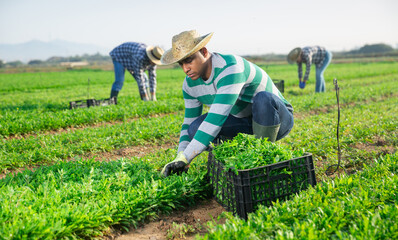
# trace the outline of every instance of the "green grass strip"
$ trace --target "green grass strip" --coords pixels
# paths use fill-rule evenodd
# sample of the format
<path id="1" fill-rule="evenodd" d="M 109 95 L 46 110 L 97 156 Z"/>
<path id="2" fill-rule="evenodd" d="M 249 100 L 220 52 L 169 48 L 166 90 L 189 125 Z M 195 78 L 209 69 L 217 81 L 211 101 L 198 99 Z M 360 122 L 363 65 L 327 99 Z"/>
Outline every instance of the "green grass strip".
<path id="1" fill-rule="evenodd" d="M 150 143 L 155 144 L 161 144 L 165 141 L 173 139 L 179 136 L 180 127 L 183 120 L 183 116 L 181 113 L 177 115 L 170 115 L 156 118 L 140 119 L 130 122 L 94 128 L 87 128 L 74 131 L 48 135 L 42 134 L 19 139 L 1 140 L 0 151 L 0 172 L 10 169 L 38 164 L 46 164 L 55 162 L 64 159 L 71 158 L 88 153 L 97 153 L 110 151 L 114 149 L 119 149 L 124 147 L 141 145 Z"/>

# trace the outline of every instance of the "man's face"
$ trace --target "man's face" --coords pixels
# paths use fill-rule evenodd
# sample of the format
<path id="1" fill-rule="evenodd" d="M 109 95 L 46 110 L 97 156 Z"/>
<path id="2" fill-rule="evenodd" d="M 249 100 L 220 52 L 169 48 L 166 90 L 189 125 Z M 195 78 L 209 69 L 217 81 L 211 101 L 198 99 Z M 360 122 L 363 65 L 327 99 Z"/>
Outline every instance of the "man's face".
<path id="1" fill-rule="evenodd" d="M 296 61 L 297 63 L 301 63 L 302 60 L 301 53 L 300 53 Z"/>
<path id="2" fill-rule="evenodd" d="M 206 58 L 199 51 L 189 57 L 182 60 L 178 62 L 185 74 L 193 80 L 196 80 L 204 75 Z"/>

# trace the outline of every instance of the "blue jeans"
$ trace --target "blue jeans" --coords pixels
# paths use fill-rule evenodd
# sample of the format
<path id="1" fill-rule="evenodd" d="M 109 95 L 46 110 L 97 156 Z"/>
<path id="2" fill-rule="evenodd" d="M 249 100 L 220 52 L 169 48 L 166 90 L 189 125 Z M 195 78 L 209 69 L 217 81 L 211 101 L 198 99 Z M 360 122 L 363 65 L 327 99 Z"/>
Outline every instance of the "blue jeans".
<path id="1" fill-rule="evenodd" d="M 332 58 L 332 54 L 331 52 L 326 50 L 325 58 L 324 59 L 323 64 L 319 69 L 317 66 L 316 71 L 316 81 L 315 92 L 325 92 L 325 82 L 324 75 L 323 75 L 325 70 L 330 63 Z"/>
<path id="2" fill-rule="evenodd" d="M 113 61 L 115 77 L 115 80 L 112 86 L 112 90 L 115 91 L 120 91 L 122 88 L 124 83 L 125 77 L 125 69 L 122 64 L 114 60 Z"/>
<path id="3" fill-rule="evenodd" d="M 115 77 L 115 80 L 112 86 L 112 90 L 115 91 L 120 91 L 122 88 L 124 83 L 125 77 L 125 69 L 122 64 L 114 60 L 113 61 Z M 149 80 L 146 74 L 147 73 L 144 73 L 145 83 L 146 88 L 148 89 L 149 87 Z"/>
<path id="4" fill-rule="evenodd" d="M 291 130 L 294 123 L 293 114 L 287 108 L 284 102 L 274 94 L 265 91 L 259 93 L 253 98 L 252 111 L 252 116 L 243 118 L 238 118 L 232 115 L 229 115 L 222 127 L 220 132 L 213 142 L 216 142 L 220 139 L 226 138 L 230 139 L 234 137 L 239 133 L 253 134 L 252 124 L 252 120 L 264 126 L 272 126 L 280 124 L 280 128 L 276 140 L 279 140 L 286 136 Z M 192 140 L 199 127 L 206 117 L 207 113 L 202 115 L 194 121 L 191 124 L 188 129 L 188 134 L 191 140 Z"/>

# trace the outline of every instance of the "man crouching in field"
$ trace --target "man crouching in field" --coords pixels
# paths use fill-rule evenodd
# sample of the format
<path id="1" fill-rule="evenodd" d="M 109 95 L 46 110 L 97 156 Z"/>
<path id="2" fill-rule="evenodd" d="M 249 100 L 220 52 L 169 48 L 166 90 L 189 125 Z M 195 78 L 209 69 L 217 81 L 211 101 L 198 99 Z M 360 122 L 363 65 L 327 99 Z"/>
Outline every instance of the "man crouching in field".
<path id="1" fill-rule="evenodd" d="M 215 53 L 209 52 L 205 46 L 209 41 L 213 33 L 201 36 L 193 30 L 183 32 L 173 37 L 172 42 L 172 48 L 164 53 L 161 59 L 162 64 L 170 64 L 178 62 L 186 75 L 183 85 L 183 95 L 185 103 L 185 116 L 181 131 L 177 157 L 171 162 L 165 165 L 162 171 L 163 176 L 182 172 L 191 161 L 208 147 L 211 142 L 216 141 L 221 137 L 226 138 L 232 138 L 239 133 L 253 134 L 257 137 L 266 138 L 273 142 L 286 136 L 291 130 L 293 126 L 293 109 L 290 103 L 286 100 L 275 86 L 270 77 L 258 66 L 238 56 Z M 203 104 L 210 106 L 209 112 L 202 115 Z"/>

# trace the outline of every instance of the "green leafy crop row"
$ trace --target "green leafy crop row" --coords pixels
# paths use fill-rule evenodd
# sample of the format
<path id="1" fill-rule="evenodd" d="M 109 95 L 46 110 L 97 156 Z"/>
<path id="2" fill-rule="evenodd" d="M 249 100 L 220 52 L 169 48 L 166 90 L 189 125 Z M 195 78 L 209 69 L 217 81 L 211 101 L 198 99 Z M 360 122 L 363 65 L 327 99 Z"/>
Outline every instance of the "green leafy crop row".
<path id="1" fill-rule="evenodd" d="M 153 116 L 159 113 L 168 113 L 180 111 L 184 106 L 182 99 L 181 86 L 183 72 L 179 73 L 174 69 L 158 70 L 158 81 L 157 102 L 142 102 L 139 97 L 137 85 L 133 78 L 126 72 L 126 81 L 123 89 L 119 95 L 119 104 L 115 106 L 68 110 L 69 102 L 91 98 L 101 99 L 109 97 L 111 86 L 115 75 L 110 71 L 77 71 L 40 73 L 0 74 L 0 100 L 2 104 L 0 108 L 0 137 L 29 133 L 35 133 L 69 127 L 91 125 L 102 122 L 109 122 L 129 119 L 137 117 Z M 90 86 L 88 89 L 87 82 L 90 77 Z M 175 81 L 177 76 L 180 81 Z"/>
<path id="2" fill-rule="evenodd" d="M 205 180 L 205 157 L 200 157 L 191 167 L 187 174 L 175 175 L 168 178 L 163 178 L 158 171 L 159 167 L 166 163 L 168 159 L 175 155 L 175 151 L 163 151 L 143 159 L 121 160 L 109 162 L 100 162 L 92 160 L 64 161 L 49 167 L 42 167 L 33 172 L 27 170 L 14 176 L 10 175 L 0 181 L 0 233 L 1 239 L 74 239 L 91 238 L 100 236 L 112 226 L 127 229 L 131 225 L 135 226 L 145 220 L 156 218 L 161 213 L 168 213 L 173 209 L 191 205 L 208 194 L 208 186 Z"/>
<path id="3" fill-rule="evenodd" d="M 376 143 L 377 139 L 381 139 L 384 145 L 397 149 L 398 127 L 398 106 L 394 97 L 362 105 L 356 105 L 352 107 L 345 107 L 341 109 L 340 132 L 340 141 L 344 165 L 365 163 L 372 159 L 376 158 L 380 155 L 380 151 L 372 151 L 368 149 L 361 150 L 356 147 L 357 144 L 362 144 L 377 148 Z M 337 140 L 336 136 L 337 118 L 337 109 L 333 109 L 329 112 L 320 114 L 311 115 L 302 119 L 295 120 L 295 125 L 287 137 L 281 140 L 282 143 L 290 146 L 294 149 L 304 148 L 314 155 L 314 159 L 317 163 L 317 176 L 324 176 L 325 167 L 329 165 L 337 162 Z"/>
<path id="4" fill-rule="evenodd" d="M 12 135 L 31 133 L 39 133 L 45 131 L 76 126 L 91 125 L 101 122 L 108 122 L 152 115 L 159 113 L 167 113 L 179 111 L 184 108 L 181 91 L 181 86 L 184 76 L 183 72 L 179 69 L 158 69 L 158 103 L 143 102 L 139 99 L 136 84 L 130 76 L 126 76 L 126 84 L 120 94 L 118 106 L 68 110 L 69 101 L 85 99 L 90 97 L 99 98 L 109 97 L 110 86 L 113 80 L 113 74 L 109 71 L 86 71 L 47 73 L 34 73 L 0 74 L 0 100 L 3 104 L 0 108 L 0 136 L 5 137 Z M 339 64 L 331 65 L 326 73 L 328 92 L 321 95 L 314 95 L 314 76 L 309 82 L 305 90 L 298 89 L 297 82 L 292 76 L 296 76 L 296 66 L 275 65 L 264 67 L 270 76 L 275 79 L 285 79 L 286 86 L 284 95 L 293 105 L 296 111 L 304 111 L 330 105 L 335 102 L 332 81 L 333 77 L 340 79 L 342 103 L 349 103 L 355 101 L 367 99 L 376 95 L 387 95 L 397 91 L 396 83 L 398 78 L 397 71 L 397 63 L 374 63 L 372 64 Z M 90 77 L 90 94 L 88 94 L 87 81 Z"/>
<path id="5" fill-rule="evenodd" d="M 140 117 L 150 117 L 160 113 L 170 113 L 183 110 L 183 100 L 176 98 L 170 98 L 154 102 L 139 102 L 130 104 L 122 103 L 115 106 L 99 107 L 69 110 L 65 109 L 48 110 L 40 109 L 23 110 L 18 108 L 12 111 L 3 110 L 0 116 L 0 137 L 2 136 L 17 135 L 29 133 L 39 133 L 50 130 L 55 130 L 75 126 L 93 125 L 94 124 L 104 122 L 123 121 L 128 119 Z"/>
<path id="6" fill-rule="evenodd" d="M 277 202 L 271 207 L 261 207 L 245 221 L 228 214 L 225 224 L 221 225 L 210 224 L 210 232 L 205 236 L 197 239 L 210 239 L 214 240 L 233 239 L 248 239 L 252 240 L 273 239 L 398 239 L 398 210 L 397 206 L 398 198 L 398 153 L 379 158 L 374 166 L 365 166 L 363 172 L 357 174 L 323 182 L 308 190 L 301 192 L 289 201 L 283 202 Z"/>
<path id="7" fill-rule="evenodd" d="M 156 118 L 140 119 L 129 122 L 94 128 L 88 128 L 57 134 L 42 134 L 25 138 L 4 140 L 0 140 L 0 172 L 10 169 L 38 164 L 46 164 L 61 160 L 91 153 L 105 152 L 126 147 L 147 144 L 160 144 L 166 141 L 177 138 L 183 117 L 181 114 L 177 115 L 173 115 L 175 114 Z"/>

